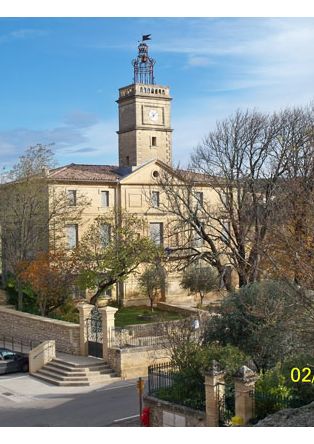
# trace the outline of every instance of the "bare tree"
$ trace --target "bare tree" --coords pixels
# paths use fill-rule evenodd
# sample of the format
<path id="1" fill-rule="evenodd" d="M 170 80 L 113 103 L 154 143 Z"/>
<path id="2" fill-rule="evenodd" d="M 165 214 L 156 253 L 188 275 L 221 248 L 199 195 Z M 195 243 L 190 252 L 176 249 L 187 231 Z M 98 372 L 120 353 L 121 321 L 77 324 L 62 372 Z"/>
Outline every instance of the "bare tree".
<path id="1" fill-rule="evenodd" d="M 265 267 L 270 275 L 289 278 L 306 289 L 314 288 L 314 233 L 313 229 L 314 223 L 314 106 L 310 107 L 288 110 L 283 113 L 285 136 L 289 141 L 290 149 L 286 169 L 278 185 L 278 191 L 276 197 L 274 219 L 269 231 L 267 244 L 265 246 Z"/>
<path id="2" fill-rule="evenodd" d="M 216 129 L 212 131 L 195 150 L 191 158 L 191 165 L 188 171 L 178 170 L 162 174 L 159 183 L 165 195 L 163 202 L 164 208 L 174 216 L 172 233 L 180 233 L 184 241 L 172 249 L 172 258 L 185 260 L 188 264 L 200 258 L 217 269 L 227 289 L 231 289 L 230 280 L 226 279 L 226 266 L 231 265 L 238 273 L 240 286 L 259 280 L 261 273 L 261 262 L 267 243 L 267 235 L 276 215 L 282 180 L 286 176 L 295 146 L 303 145 L 309 133 L 309 119 L 300 122 L 298 139 L 286 129 L 294 114 L 294 110 L 285 111 L 268 115 L 253 111 L 238 111 L 226 120 L 217 123 Z M 202 185 L 215 191 L 211 199 L 199 198 Z"/>
<path id="3" fill-rule="evenodd" d="M 70 206 L 66 191 L 56 191 L 49 185 L 49 169 L 55 165 L 51 148 L 41 145 L 37 145 L 29 148 L 12 169 L 10 176 L 10 180 L 0 186 L 0 224 L 1 228 L 2 272 L 4 284 L 8 273 L 12 273 L 16 277 L 19 296 L 18 301 L 18 307 L 22 310 L 23 302 L 22 286 L 19 277 L 21 264 L 33 258 L 40 252 L 47 252 L 51 248 L 57 248 L 57 239 L 60 244 L 64 235 L 65 223 L 78 222 L 84 209 L 88 203 L 87 199 L 83 196 L 78 197 L 75 207 Z"/>

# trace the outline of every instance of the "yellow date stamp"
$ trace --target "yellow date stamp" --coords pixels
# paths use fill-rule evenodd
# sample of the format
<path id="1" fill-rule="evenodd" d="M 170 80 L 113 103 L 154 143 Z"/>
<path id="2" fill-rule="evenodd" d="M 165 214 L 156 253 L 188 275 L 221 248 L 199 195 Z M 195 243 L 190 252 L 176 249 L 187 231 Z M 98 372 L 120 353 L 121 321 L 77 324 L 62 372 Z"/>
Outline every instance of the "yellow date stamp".
<path id="1" fill-rule="evenodd" d="M 304 383 L 309 383 L 314 384 L 314 373 L 310 367 L 305 367 L 301 369 L 297 367 L 295 367 L 291 369 L 290 376 L 292 382 L 297 383 L 301 382 Z"/>

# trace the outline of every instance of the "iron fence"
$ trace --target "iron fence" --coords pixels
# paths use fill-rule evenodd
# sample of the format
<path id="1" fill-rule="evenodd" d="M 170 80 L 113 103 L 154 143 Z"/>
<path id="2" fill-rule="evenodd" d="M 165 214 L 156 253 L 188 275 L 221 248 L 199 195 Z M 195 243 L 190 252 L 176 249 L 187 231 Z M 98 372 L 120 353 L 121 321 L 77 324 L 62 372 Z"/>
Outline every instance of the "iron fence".
<path id="1" fill-rule="evenodd" d="M 285 408 L 296 408 L 300 407 L 304 404 L 304 400 L 293 395 L 288 395 L 273 394 L 257 391 L 251 391 L 250 396 L 254 398 L 253 407 L 253 415 L 254 421 L 260 420 L 267 416 Z"/>
<path id="2" fill-rule="evenodd" d="M 189 336 L 189 340 L 197 340 L 201 334 L 201 329 L 194 329 L 195 320 L 193 316 L 188 318 L 172 321 L 142 324 L 138 324 L 121 327 L 115 327 L 109 330 L 108 335 L 109 347 L 116 347 L 120 348 L 152 346 L 167 346 L 167 345 L 173 336 L 177 336 L 185 331 L 190 331 Z"/>
<path id="3" fill-rule="evenodd" d="M 174 374 L 177 373 L 178 369 L 170 364 L 166 363 L 154 365 L 148 367 L 148 394 L 153 395 L 157 393 L 162 389 L 166 389 L 172 387 L 174 382 Z"/>
<path id="4" fill-rule="evenodd" d="M 190 376 L 179 371 L 177 367 L 169 363 L 164 363 L 162 364 L 154 365 L 148 367 L 148 394 L 164 400 L 170 402 L 197 410 L 205 411 L 205 394 L 204 377 Z"/>
<path id="5" fill-rule="evenodd" d="M 168 338 L 157 331 L 153 331 L 149 332 L 146 328 L 141 325 L 132 325 L 134 326 L 122 327 L 117 327 L 110 329 L 108 333 L 109 341 L 109 347 L 114 347 L 123 348 L 134 347 L 157 346 L 161 346 L 165 344 Z"/>
<path id="6" fill-rule="evenodd" d="M 27 353 L 40 344 L 40 341 L 36 340 L 30 340 L 23 338 L 1 335 L 0 338 L 0 347 L 9 349 L 13 351 L 24 353 Z"/>

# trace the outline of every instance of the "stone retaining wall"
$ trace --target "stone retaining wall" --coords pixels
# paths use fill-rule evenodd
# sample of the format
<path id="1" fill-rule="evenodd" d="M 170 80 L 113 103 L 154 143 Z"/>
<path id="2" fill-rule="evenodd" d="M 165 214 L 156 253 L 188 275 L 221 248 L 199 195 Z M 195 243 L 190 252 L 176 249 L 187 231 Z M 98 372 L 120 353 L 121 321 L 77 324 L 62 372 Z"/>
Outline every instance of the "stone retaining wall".
<path id="1" fill-rule="evenodd" d="M 164 302 L 158 302 L 157 304 L 157 308 L 161 310 L 169 311 L 179 313 L 181 313 L 188 316 L 192 314 L 197 314 L 201 311 L 204 311 L 196 308 L 190 307 L 182 307 L 178 305 L 171 304 Z"/>
<path id="2" fill-rule="evenodd" d="M 175 426 L 180 427 L 204 427 L 206 424 L 206 412 L 194 410 L 193 409 L 166 401 L 150 396 L 144 396 L 144 406 L 150 408 L 150 427 L 171 427 Z"/>
<path id="3" fill-rule="evenodd" d="M 113 348 L 109 349 L 108 354 L 108 362 L 111 368 L 115 370 L 122 379 L 130 379 L 140 377 L 144 377 L 148 375 L 148 366 L 160 363 L 168 362 L 170 359 L 166 349 L 157 349 L 151 346 L 144 347 L 124 348 L 125 349 Z"/>
<path id="4" fill-rule="evenodd" d="M 56 340 L 56 350 L 62 352 L 78 355 L 80 354 L 80 326 L 76 324 L 47 318 L 18 311 L 11 308 L 0 306 L 0 336 L 3 335 L 9 337 L 13 337 L 18 340 L 19 338 L 28 341 L 43 342 L 49 340 Z"/>

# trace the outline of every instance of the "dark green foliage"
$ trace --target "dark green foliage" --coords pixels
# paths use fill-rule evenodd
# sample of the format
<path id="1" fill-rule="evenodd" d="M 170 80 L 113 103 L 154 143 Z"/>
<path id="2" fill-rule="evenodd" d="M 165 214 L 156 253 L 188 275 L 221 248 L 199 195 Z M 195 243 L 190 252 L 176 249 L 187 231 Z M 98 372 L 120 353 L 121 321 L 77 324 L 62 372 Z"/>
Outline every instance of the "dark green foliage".
<path id="1" fill-rule="evenodd" d="M 238 368 L 248 362 L 249 358 L 237 348 L 230 345 L 224 347 L 217 344 L 210 344 L 206 346 L 202 346 L 194 342 L 187 342 L 177 348 L 173 354 L 171 363 L 177 370 L 173 376 L 173 383 L 171 387 L 166 389 L 160 389 L 156 395 L 161 398 L 179 404 L 188 406 L 195 409 L 201 410 L 205 410 L 205 373 L 209 368 L 213 360 L 217 360 L 226 371 L 225 381 L 228 385 L 232 384 L 232 376 Z"/>
<path id="2" fill-rule="evenodd" d="M 39 315 L 40 313 L 39 308 L 36 302 L 36 295 L 29 286 L 24 285 L 22 289 L 23 293 L 23 311 L 32 314 Z M 8 304 L 13 305 L 17 308 L 18 306 L 18 294 L 17 283 L 16 279 L 12 276 L 10 276 L 7 281 L 6 290 L 8 294 Z"/>
<path id="3" fill-rule="evenodd" d="M 52 311 L 49 315 L 50 318 L 56 319 L 60 320 L 74 323 L 79 324 L 79 313 L 73 300 L 69 299 L 67 302 L 60 307 Z"/>
<path id="4" fill-rule="evenodd" d="M 302 382 L 302 377 L 306 377 L 307 371 L 302 373 L 302 369 L 307 368 L 311 368 L 311 377 L 314 378 L 314 358 L 313 354 L 307 353 L 309 354 L 297 354 L 290 358 L 286 359 L 283 363 L 281 367 L 283 376 L 284 376 L 286 386 L 290 389 L 293 396 L 297 397 L 302 400 L 304 404 L 311 403 L 314 399 L 314 383 Z M 296 367 L 299 368 L 301 372 L 301 380 L 298 382 L 293 382 L 291 378 L 291 370 Z"/>
<path id="5" fill-rule="evenodd" d="M 313 370 L 314 359 L 308 356 L 302 356 L 295 356 L 294 358 L 286 360 L 283 364 L 278 364 L 272 369 L 260 374 L 259 380 L 257 381 L 255 389 L 255 416 L 258 420 L 268 415 L 285 408 L 296 408 L 314 401 L 314 384 L 301 382 L 295 383 L 291 380 L 291 369 L 294 367 L 302 368 L 312 366 Z"/>
<path id="6" fill-rule="evenodd" d="M 304 346 L 296 320 L 300 321 L 305 314 L 302 305 L 298 303 L 297 290 L 291 285 L 284 282 L 264 281 L 248 285 L 232 293 L 224 300 L 217 316 L 213 316 L 208 324 L 206 335 L 206 342 L 218 341 L 222 344 L 233 344 L 251 356 L 259 369 L 267 370 L 275 366 L 277 362 L 282 362 L 284 358 L 291 355 Z"/>
<path id="7" fill-rule="evenodd" d="M 50 313 L 48 317 L 51 318 L 75 323 L 79 323 L 79 314 L 77 309 L 74 303 L 70 298 L 65 303 L 65 304 Z M 23 312 L 24 312 L 36 315 L 40 315 L 40 311 L 37 303 L 37 299 L 36 295 L 29 286 L 24 285 L 22 289 L 23 291 Z M 8 304 L 13 305 L 17 307 L 18 303 L 18 299 L 17 284 L 15 279 L 11 276 L 8 280 L 6 290 L 9 296 L 8 299 Z"/>

